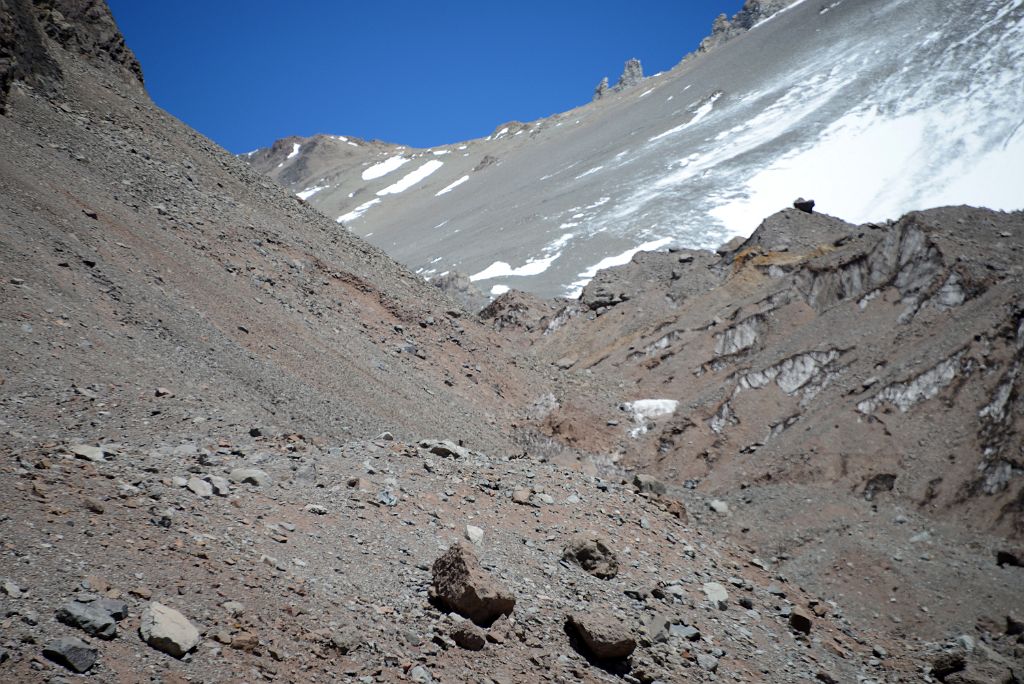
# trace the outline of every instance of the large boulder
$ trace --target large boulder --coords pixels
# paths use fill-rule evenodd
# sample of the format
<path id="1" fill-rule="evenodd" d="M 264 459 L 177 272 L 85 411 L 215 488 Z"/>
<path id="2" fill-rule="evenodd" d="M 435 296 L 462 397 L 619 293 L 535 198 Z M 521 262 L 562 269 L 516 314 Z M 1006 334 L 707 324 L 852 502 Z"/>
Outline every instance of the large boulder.
<path id="1" fill-rule="evenodd" d="M 84 631 L 90 635 L 109 640 L 114 638 L 117 634 L 116 621 L 110 611 L 105 609 L 104 605 L 97 603 L 84 603 L 72 601 L 61 606 L 56 613 L 57 620 L 69 626 L 75 627 Z"/>
<path id="2" fill-rule="evenodd" d="M 452 547 L 435 561 L 432 568 L 433 580 L 430 589 L 431 596 L 440 604 L 482 626 L 488 626 L 501 616 L 512 613 L 516 600 L 512 594 L 493 579 L 484 571 L 475 555 L 467 548 L 456 542 Z"/>
<path id="3" fill-rule="evenodd" d="M 180 612 L 157 602 L 151 602 L 143 612 L 139 629 L 141 638 L 150 646 L 180 659 L 199 644 L 200 637 L 198 629 Z"/>
<path id="4" fill-rule="evenodd" d="M 573 536 L 563 548 L 563 558 L 578 565 L 588 573 L 602 579 L 609 579 L 616 576 L 618 569 L 618 561 L 607 540 L 592 533 L 581 533 Z"/>

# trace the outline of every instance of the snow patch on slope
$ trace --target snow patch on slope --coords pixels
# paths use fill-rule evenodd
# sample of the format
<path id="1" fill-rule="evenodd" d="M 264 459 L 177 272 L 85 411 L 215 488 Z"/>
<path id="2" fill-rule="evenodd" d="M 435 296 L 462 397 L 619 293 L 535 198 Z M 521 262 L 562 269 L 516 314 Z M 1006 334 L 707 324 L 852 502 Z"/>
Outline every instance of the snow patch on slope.
<path id="1" fill-rule="evenodd" d="M 411 160 L 400 155 L 396 155 L 369 167 L 362 172 L 361 176 L 364 181 L 374 180 L 390 173 Z"/>
<path id="2" fill-rule="evenodd" d="M 377 192 L 378 196 L 401 193 L 423 180 L 443 166 L 444 163 L 438 160 L 430 160 L 411 172 L 395 183 Z"/>

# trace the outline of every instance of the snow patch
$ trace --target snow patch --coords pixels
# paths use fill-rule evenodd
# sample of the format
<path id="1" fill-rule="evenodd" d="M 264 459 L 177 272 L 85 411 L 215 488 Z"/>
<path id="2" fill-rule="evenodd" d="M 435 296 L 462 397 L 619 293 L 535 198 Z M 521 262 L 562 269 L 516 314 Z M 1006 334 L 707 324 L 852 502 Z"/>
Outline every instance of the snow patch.
<path id="1" fill-rule="evenodd" d="M 401 155 L 397 155 L 369 167 L 363 171 L 361 176 L 364 181 L 367 181 L 379 178 L 392 172 L 411 160 Z"/>
<path id="2" fill-rule="evenodd" d="M 490 294 L 492 297 L 496 297 L 506 293 L 510 290 L 510 286 L 498 284 L 491 287 Z"/>
<path id="3" fill-rule="evenodd" d="M 302 200 L 306 200 L 313 195 L 320 191 L 329 187 L 329 185 L 324 185 L 320 186 L 315 186 L 301 191 L 295 194 Z"/>
<path id="4" fill-rule="evenodd" d="M 337 218 L 335 222 L 342 223 L 350 222 L 360 217 L 371 207 L 381 202 L 380 198 L 376 198 L 357 206 L 357 207 L 351 211 Z"/>
<path id="5" fill-rule="evenodd" d="M 631 419 L 637 426 L 630 430 L 630 436 L 636 438 L 650 430 L 652 420 L 659 417 L 674 414 L 678 406 L 678 401 L 670 399 L 643 399 L 625 403 L 621 407 L 631 414 Z"/>
<path id="6" fill-rule="evenodd" d="M 411 172 L 395 183 L 377 192 L 377 196 L 382 196 L 401 193 L 423 180 L 443 166 L 443 162 L 436 160 L 430 160 Z"/>
<path id="7" fill-rule="evenodd" d="M 462 184 L 469 180 L 469 175 L 465 175 L 450 184 L 435 194 L 435 196 L 440 196 L 446 194 Z"/>
<path id="8" fill-rule="evenodd" d="M 298 155 L 301 147 L 300 143 L 293 143 L 293 147 L 291 152 L 287 155 L 286 159 L 291 159 Z"/>

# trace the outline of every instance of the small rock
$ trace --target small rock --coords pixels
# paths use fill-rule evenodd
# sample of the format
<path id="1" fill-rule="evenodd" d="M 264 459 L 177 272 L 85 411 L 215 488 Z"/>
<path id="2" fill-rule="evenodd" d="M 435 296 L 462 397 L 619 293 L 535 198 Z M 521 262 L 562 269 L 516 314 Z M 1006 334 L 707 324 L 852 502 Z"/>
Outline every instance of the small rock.
<path id="1" fill-rule="evenodd" d="M 328 513 L 328 509 L 322 505 L 314 504 L 307 504 L 304 508 L 304 510 L 315 515 L 325 515 Z"/>
<path id="2" fill-rule="evenodd" d="M 213 486 L 208 482 L 193 475 L 187 482 L 186 487 L 196 495 L 203 498 L 208 498 L 213 495 Z"/>
<path id="3" fill-rule="evenodd" d="M 813 199 L 809 200 L 800 197 L 793 202 L 793 207 L 808 214 L 812 213 L 816 202 Z"/>
<path id="4" fill-rule="evenodd" d="M 199 644 L 199 632 L 193 624 L 178 611 L 157 602 L 151 602 L 143 612 L 139 629 L 140 635 L 147 644 L 176 658 L 181 658 Z"/>
<path id="5" fill-rule="evenodd" d="M 0 590 L 9 597 L 15 599 L 20 598 L 23 594 L 22 589 L 17 584 L 10 580 L 5 580 L 0 586 Z"/>
<path id="6" fill-rule="evenodd" d="M 76 673 L 83 673 L 91 669 L 98 659 L 98 651 L 85 642 L 75 637 L 65 637 L 50 642 L 44 647 L 42 652 L 44 657 Z"/>
<path id="7" fill-rule="evenodd" d="M 723 585 L 715 582 L 703 583 L 702 589 L 709 601 L 721 610 L 726 610 L 728 606 L 728 602 L 729 596 L 727 591 Z"/>
<path id="8" fill-rule="evenodd" d="M 117 635 L 116 622 L 110 613 L 95 603 L 83 603 L 72 601 L 61 606 L 56 612 L 57 620 L 69 626 L 80 629 L 90 635 L 108 640 L 113 638 Z"/>
<path id="9" fill-rule="evenodd" d="M 530 505 L 531 492 L 528 489 L 520 488 L 513 491 L 512 497 L 512 501 L 517 504 L 524 505 Z"/>
<path id="10" fill-rule="evenodd" d="M 959 648 L 958 650 L 945 652 L 938 655 L 932 662 L 931 673 L 933 675 L 941 681 L 951 674 L 962 671 L 966 668 L 966 652 Z"/>
<path id="11" fill-rule="evenodd" d="M 269 476 L 264 470 L 253 468 L 236 468 L 229 473 L 229 479 L 233 482 L 243 484 L 250 484 L 258 486 L 268 486 L 272 483 Z"/>
<path id="12" fill-rule="evenodd" d="M 597 658 L 603 660 L 619 660 L 629 657 L 633 652 L 636 646 L 636 642 L 628 630 L 618 620 L 614 620 L 592 613 L 575 613 L 567 617 L 567 626 L 578 635 L 591 653 Z"/>
<path id="13" fill-rule="evenodd" d="M 410 680 L 419 684 L 428 684 L 434 680 L 430 672 L 422 666 L 417 665 L 409 671 L 409 676 Z"/>
<path id="14" fill-rule="evenodd" d="M 515 597 L 486 573 L 473 552 L 456 542 L 451 548 L 433 563 L 430 594 L 441 604 L 478 624 L 486 626 L 502 615 L 509 614 L 513 611 L 516 601 Z"/>
<path id="15" fill-rule="evenodd" d="M 475 545 L 480 546 L 483 540 L 484 532 L 482 528 L 471 525 L 467 525 L 465 531 L 466 539 Z"/>
<path id="16" fill-rule="evenodd" d="M 697 655 L 697 664 L 703 669 L 710 672 L 714 672 L 718 669 L 719 660 L 714 656 L 702 653 Z"/>
<path id="17" fill-rule="evenodd" d="M 93 462 L 106 462 L 102 448 L 81 444 L 70 446 L 69 450 L 72 454 L 79 458 Z"/>
<path id="18" fill-rule="evenodd" d="M 214 494 L 218 496 L 228 496 L 230 492 L 230 481 L 226 478 L 219 476 L 212 476 L 212 475 L 205 478 L 210 485 Z"/>
<path id="19" fill-rule="evenodd" d="M 157 387 L 154 392 L 155 397 L 162 398 L 170 398 L 174 397 L 174 393 L 170 389 L 163 387 Z"/>
<path id="20" fill-rule="evenodd" d="M 650 475 L 644 474 L 635 474 L 633 480 L 633 485 L 638 492 L 647 492 L 661 496 L 666 494 L 667 489 L 664 483 Z"/>
<path id="21" fill-rule="evenodd" d="M 791 611 L 789 617 L 789 623 L 792 628 L 807 635 L 811 630 L 813 622 L 810 612 L 799 606 L 794 606 Z"/>
<path id="22" fill-rule="evenodd" d="M 714 499 L 708 503 L 710 509 L 715 512 L 722 515 L 728 515 L 730 511 L 728 504 L 726 502 L 716 499 Z"/>
<path id="23" fill-rule="evenodd" d="M 618 560 L 608 541 L 591 533 L 581 533 L 572 537 L 563 549 L 563 558 L 578 565 L 589 574 L 602 579 L 609 579 L 615 577 L 618 571 Z"/>
<path id="24" fill-rule="evenodd" d="M 420 448 L 424 449 L 435 455 L 443 457 L 464 458 L 469 457 L 470 453 L 468 450 L 448 440 L 422 440 L 419 444 Z"/>
<path id="25" fill-rule="evenodd" d="M 450 635 L 452 639 L 456 644 L 465 649 L 474 651 L 478 651 L 483 649 L 486 643 L 486 637 L 484 631 L 468 620 L 463 620 L 451 630 Z"/>
<path id="26" fill-rule="evenodd" d="M 670 636 L 674 638 L 681 638 L 690 641 L 698 641 L 701 637 L 701 632 L 695 627 L 688 625 L 672 625 L 670 629 Z"/>
<path id="27" fill-rule="evenodd" d="M 103 503 L 97 499 L 89 497 L 84 499 L 83 503 L 86 509 L 93 513 L 102 514 L 105 512 L 105 507 Z"/>

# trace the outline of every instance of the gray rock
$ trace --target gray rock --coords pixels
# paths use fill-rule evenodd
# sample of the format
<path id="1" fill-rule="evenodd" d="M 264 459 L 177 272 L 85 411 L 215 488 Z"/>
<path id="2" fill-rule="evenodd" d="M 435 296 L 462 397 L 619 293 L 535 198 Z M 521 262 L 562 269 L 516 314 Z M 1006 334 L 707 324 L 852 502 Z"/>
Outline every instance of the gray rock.
<path id="1" fill-rule="evenodd" d="M 592 655 L 601 660 L 619 660 L 629 657 L 633 652 L 636 646 L 636 642 L 628 629 L 619 621 L 593 613 L 575 613 L 567 617 L 567 626 L 579 636 Z"/>
<path id="2" fill-rule="evenodd" d="M 73 601 L 64 604 L 56 612 L 57 620 L 69 626 L 80 629 L 90 635 L 109 640 L 117 635 L 116 622 L 112 615 L 101 606 L 93 602 L 83 603 Z"/>
<path id="3" fill-rule="evenodd" d="M 793 629 L 802 633 L 807 634 L 811 631 L 813 620 L 811 614 L 800 606 L 794 606 L 789 615 L 789 624 Z"/>
<path id="4" fill-rule="evenodd" d="M 250 484 L 258 486 L 269 486 L 271 483 L 271 478 L 265 471 L 255 468 L 236 468 L 229 473 L 229 479 L 233 482 L 241 484 Z"/>
<path id="5" fill-rule="evenodd" d="M 469 457 L 470 451 L 449 440 L 422 440 L 419 444 L 420 448 L 424 449 L 435 455 L 443 457 L 464 458 Z"/>
<path id="6" fill-rule="evenodd" d="M 456 542 L 451 548 L 433 563 L 430 595 L 442 605 L 483 626 L 489 625 L 500 616 L 512 613 L 516 602 L 515 597 L 486 573 L 473 552 Z"/>
<path id="7" fill-rule="evenodd" d="M 20 598 L 23 594 L 22 589 L 17 584 L 10 580 L 5 580 L 0 586 L 0 590 L 9 597 L 15 599 Z"/>
<path id="8" fill-rule="evenodd" d="M 98 651 L 85 642 L 75 637 L 65 637 L 50 642 L 44 647 L 42 652 L 44 657 L 76 673 L 83 673 L 91 669 L 98 659 Z"/>
<path id="9" fill-rule="evenodd" d="M 695 642 L 701 638 L 701 632 L 696 628 L 689 625 L 680 625 L 672 624 L 670 630 L 670 636 L 674 638 L 680 638 Z"/>
<path id="10" fill-rule="evenodd" d="M 120 621 L 128 616 L 128 604 L 123 600 L 101 597 L 92 602 L 93 605 L 109 614 L 115 621 Z"/>
<path id="11" fill-rule="evenodd" d="M 212 496 L 213 492 L 213 488 L 210 483 L 193 475 L 187 482 L 186 487 L 195 494 L 200 497 L 205 498 Z"/>
<path id="12" fill-rule="evenodd" d="M 719 660 L 714 656 L 702 653 L 697 655 L 697 664 L 703 669 L 710 672 L 714 672 L 718 669 Z"/>
<path id="13" fill-rule="evenodd" d="M 650 475 L 640 473 L 635 475 L 633 479 L 633 486 L 640 492 L 646 492 L 658 495 L 660 496 L 666 494 L 667 489 L 665 484 L 656 478 Z"/>
<path id="14" fill-rule="evenodd" d="M 410 680 L 419 684 L 426 684 L 434 681 L 434 679 L 429 671 L 422 666 L 417 665 L 410 670 L 409 675 Z"/>
<path id="15" fill-rule="evenodd" d="M 612 550 L 608 541 L 590 532 L 578 534 L 572 537 L 563 549 L 563 559 L 575 563 L 588 573 L 602 579 L 609 579 L 616 576 L 618 572 L 618 563 L 616 555 Z"/>
<path id="16" fill-rule="evenodd" d="M 644 77 L 641 63 L 639 59 L 631 58 L 625 63 L 623 71 L 615 87 L 618 90 L 636 85 L 642 81 Z"/>
<path id="17" fill-rule="evenodd" d="M 603 77 L 599 84 L 595 88 L 593 98 L 594 102 L 595 101 L 602 99 L 609 89 L 609 80 L 607 77 Z"/>
<path id="18" fill-rule="evenodd" d="M 214 494 L 218 496 L 227 496 L 230 492 L 230 481 L 226 478 L 219 476 L 207 476 L 205 479 L 210 485 Z"/>
<path id="19" fill-rule="evenodd" d="M 193 624 L 178 611 L 157 602 L 151 602 L 142 613 L 139 631 L 141 637 L 149 646 L 180 659 L 199 644 L 199 632 Z"/>
<path id="20" fill-rule="evenodd" d="M 69 446 L 69 451 L 74 455 L 79 458 L 93 462 L 105 462 L 104 452 L 101 448 L 93 446 L 80 444 Z"/>
<path id="21" fill-rule="evenodd" d="M 702 589 L 709 601 L 721 610 L 727 609 L 729 596 L 725 587 L 718 583 L 714 582 L 703 583 Z"/>
<path id="22" fill-rule="evenodd" d="M 477 546 L 481 546 L 484 536 L 484 530 L 479 527 L 471 525 L 467 525 L 465 531 L 465 535 L 468 541 Z"/>
<path id="23" fill-rule="evenodd" d="M 709 502 L 709 506 L 711 510 L 715 512 L 726 516 L 729 512 L 729 507 L 727 503 L 720 500 L 716 499 Z"/>

